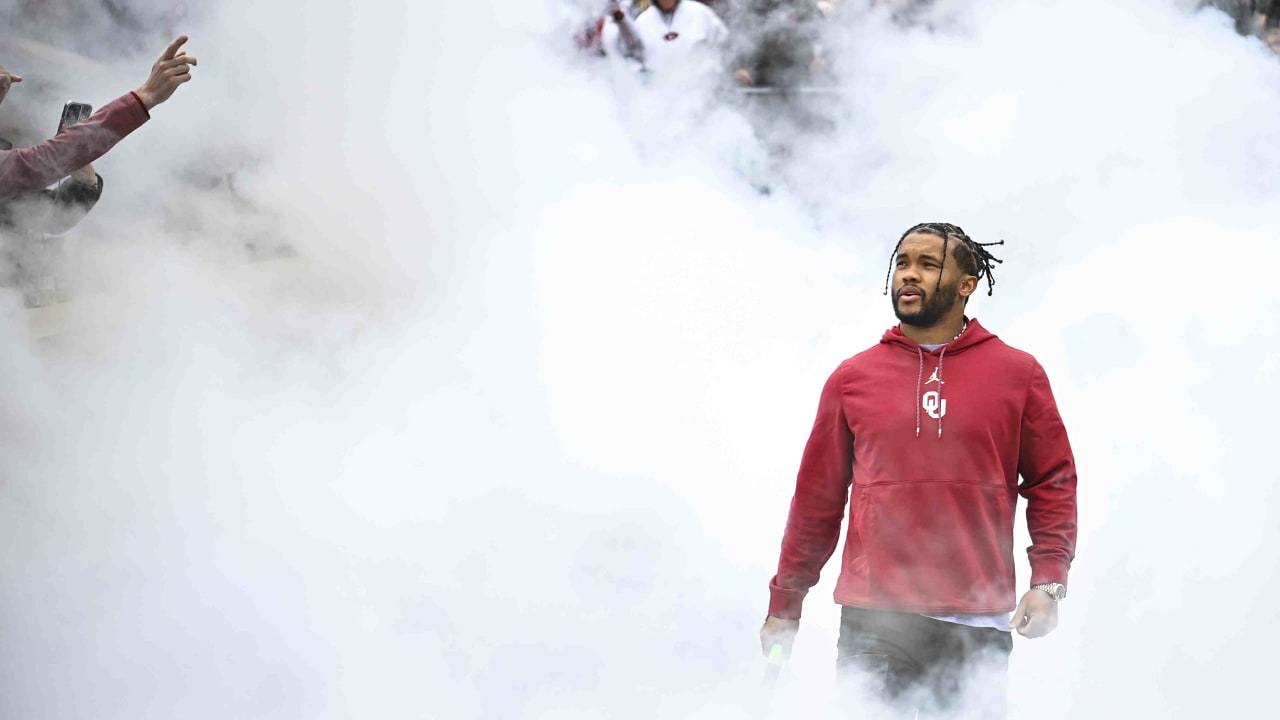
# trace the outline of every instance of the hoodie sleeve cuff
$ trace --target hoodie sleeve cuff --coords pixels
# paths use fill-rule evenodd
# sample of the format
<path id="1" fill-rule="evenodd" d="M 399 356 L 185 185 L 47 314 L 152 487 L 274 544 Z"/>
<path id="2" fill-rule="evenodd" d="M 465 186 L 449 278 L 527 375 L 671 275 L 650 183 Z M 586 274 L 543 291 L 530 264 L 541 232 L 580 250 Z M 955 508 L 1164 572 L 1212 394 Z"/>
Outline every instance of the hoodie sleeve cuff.
<path id="1" fill-rule="evenodd" d="M 150 119 L 149 111 L 146 107 L 145 104 L 137 94 L 136 92 L 132 91 L 129 94 L 136 103 L 137 107 L 141 112 L 143 120 Z"/>
<path id="2" fill-rule="evenodd" d="M 775 579 L 770 581 L 770 599 L 768 615 L 785 619 L 800 619 L 803 601 L 807 593 L 807 589 L 801 590 L 790 590 L 778 586 Z"/>
<path id="3" fill-rule="evenodd" d="M 1046 583 L 1060 583 L 1066 586 L 1068 582 L 1069 563 L 1048 559 L 1031 561 L 1032 570 L 1030 586 Z"/>

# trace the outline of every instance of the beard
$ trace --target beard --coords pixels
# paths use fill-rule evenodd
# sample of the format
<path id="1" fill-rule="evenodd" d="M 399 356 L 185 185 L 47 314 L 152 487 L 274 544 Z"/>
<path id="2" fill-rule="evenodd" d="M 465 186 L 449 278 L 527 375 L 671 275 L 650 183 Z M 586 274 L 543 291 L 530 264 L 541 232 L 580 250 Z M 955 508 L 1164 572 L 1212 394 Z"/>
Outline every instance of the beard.
<path id="1" fill-rule="evenodd" d="M 911 311 L 903 311 L 899 296 L 902 287 L 895 291 L 891 299 L 896 317 L 901 323 L 922 328 L 927 328 L 936 325 L 951 309 L 959 299 L 958 282 L 943 286 L 930 293 L 919 286 L 915 286 L 923 294 L 918 309 Z"/>

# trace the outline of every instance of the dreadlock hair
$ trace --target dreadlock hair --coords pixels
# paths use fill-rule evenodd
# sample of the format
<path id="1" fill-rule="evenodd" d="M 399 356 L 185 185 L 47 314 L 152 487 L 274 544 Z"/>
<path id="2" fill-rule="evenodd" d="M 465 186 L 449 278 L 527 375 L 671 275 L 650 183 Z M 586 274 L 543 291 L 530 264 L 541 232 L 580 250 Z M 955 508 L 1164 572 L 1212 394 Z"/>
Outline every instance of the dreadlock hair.
<path id="1" fill-rule="evenodd" d="M 954 239 L 958 242 L 951 251 L 963 273 L 975 276 L 979 279 L 986 278 L 988 285 L 988 296 L 992 295 L 995 282 L 993 274 L 993 264 L 1001 264 L 1002 260 L 994 257 L 986 248 L 991 246 L 1004 244 L 1003 240 L 990 243 L 979 243 L 973 240 L 958 226 L 946 223 L 921 223 L 910 228 L 903 233 L 891 254 L 888 272 L 886 274 L 884 295 L 888 295 L 890 282 L 897 255 L 905 238 L 912 234 L 927 234 L 942 238 L 944 242 L 944 250 L 935 291 L 939 289 L 946 259 L 950 239 Z"/>

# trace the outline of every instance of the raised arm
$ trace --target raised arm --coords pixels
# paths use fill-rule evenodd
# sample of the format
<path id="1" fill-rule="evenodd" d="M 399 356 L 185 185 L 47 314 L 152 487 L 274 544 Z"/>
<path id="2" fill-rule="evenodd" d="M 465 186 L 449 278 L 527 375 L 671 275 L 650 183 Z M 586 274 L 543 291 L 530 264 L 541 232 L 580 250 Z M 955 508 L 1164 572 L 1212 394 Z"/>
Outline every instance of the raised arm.
<path id="1" fill-rule="evenodd" d="M 614 0 L 610 0 L 606 5 L 606 22 L 614 22 L 618 28 L 620 48 L 624 57 L 632 58 L 643 65 L 645 61 L 645 45 L 633 20 L 627 12 L 621 8 L 620 4 Z"/>
<path id="2" fill-rule="evenodd" d="M 130 93 L 111 102 L 89 118 L 64 130 L 53 138 L 37 146 L 0 152 L 0 200 L 5 200 L 45 188 L 102 156 L 125 136 L 142 125 L 150 117 L 146 109 L 136 95 Z"/>
<path id="3" fill-rule="evenodd" d="M 147 79 L 137 91 L 126 94 L 106 105 L 88 119 L 65 129 L 53 138 L 37 146 L 0 152 L 0 201 L 42 189 L 98 159 L 122 139 L 149 119 L 149 110 L 168 99 L 178 86 L 190 80 L 190 68 L 196 64 L 196 59 L 179 50 L 188 38 L 182 35 L 171 43 L 154 65 Z"/>

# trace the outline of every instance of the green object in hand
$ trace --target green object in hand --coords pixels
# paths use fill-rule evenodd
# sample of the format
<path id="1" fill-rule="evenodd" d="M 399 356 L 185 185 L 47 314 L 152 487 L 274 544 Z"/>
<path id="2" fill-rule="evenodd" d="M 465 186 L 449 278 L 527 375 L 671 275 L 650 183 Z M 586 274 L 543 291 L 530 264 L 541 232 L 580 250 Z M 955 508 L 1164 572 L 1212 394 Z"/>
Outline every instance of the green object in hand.
<path id="1" fill-rule="evenodd" d="M 771 665 L 780 665 L 783 663 L 784 655 L 784 650 L 782 644 L 775 644 L 770 647 L 767 662 Z"/>

